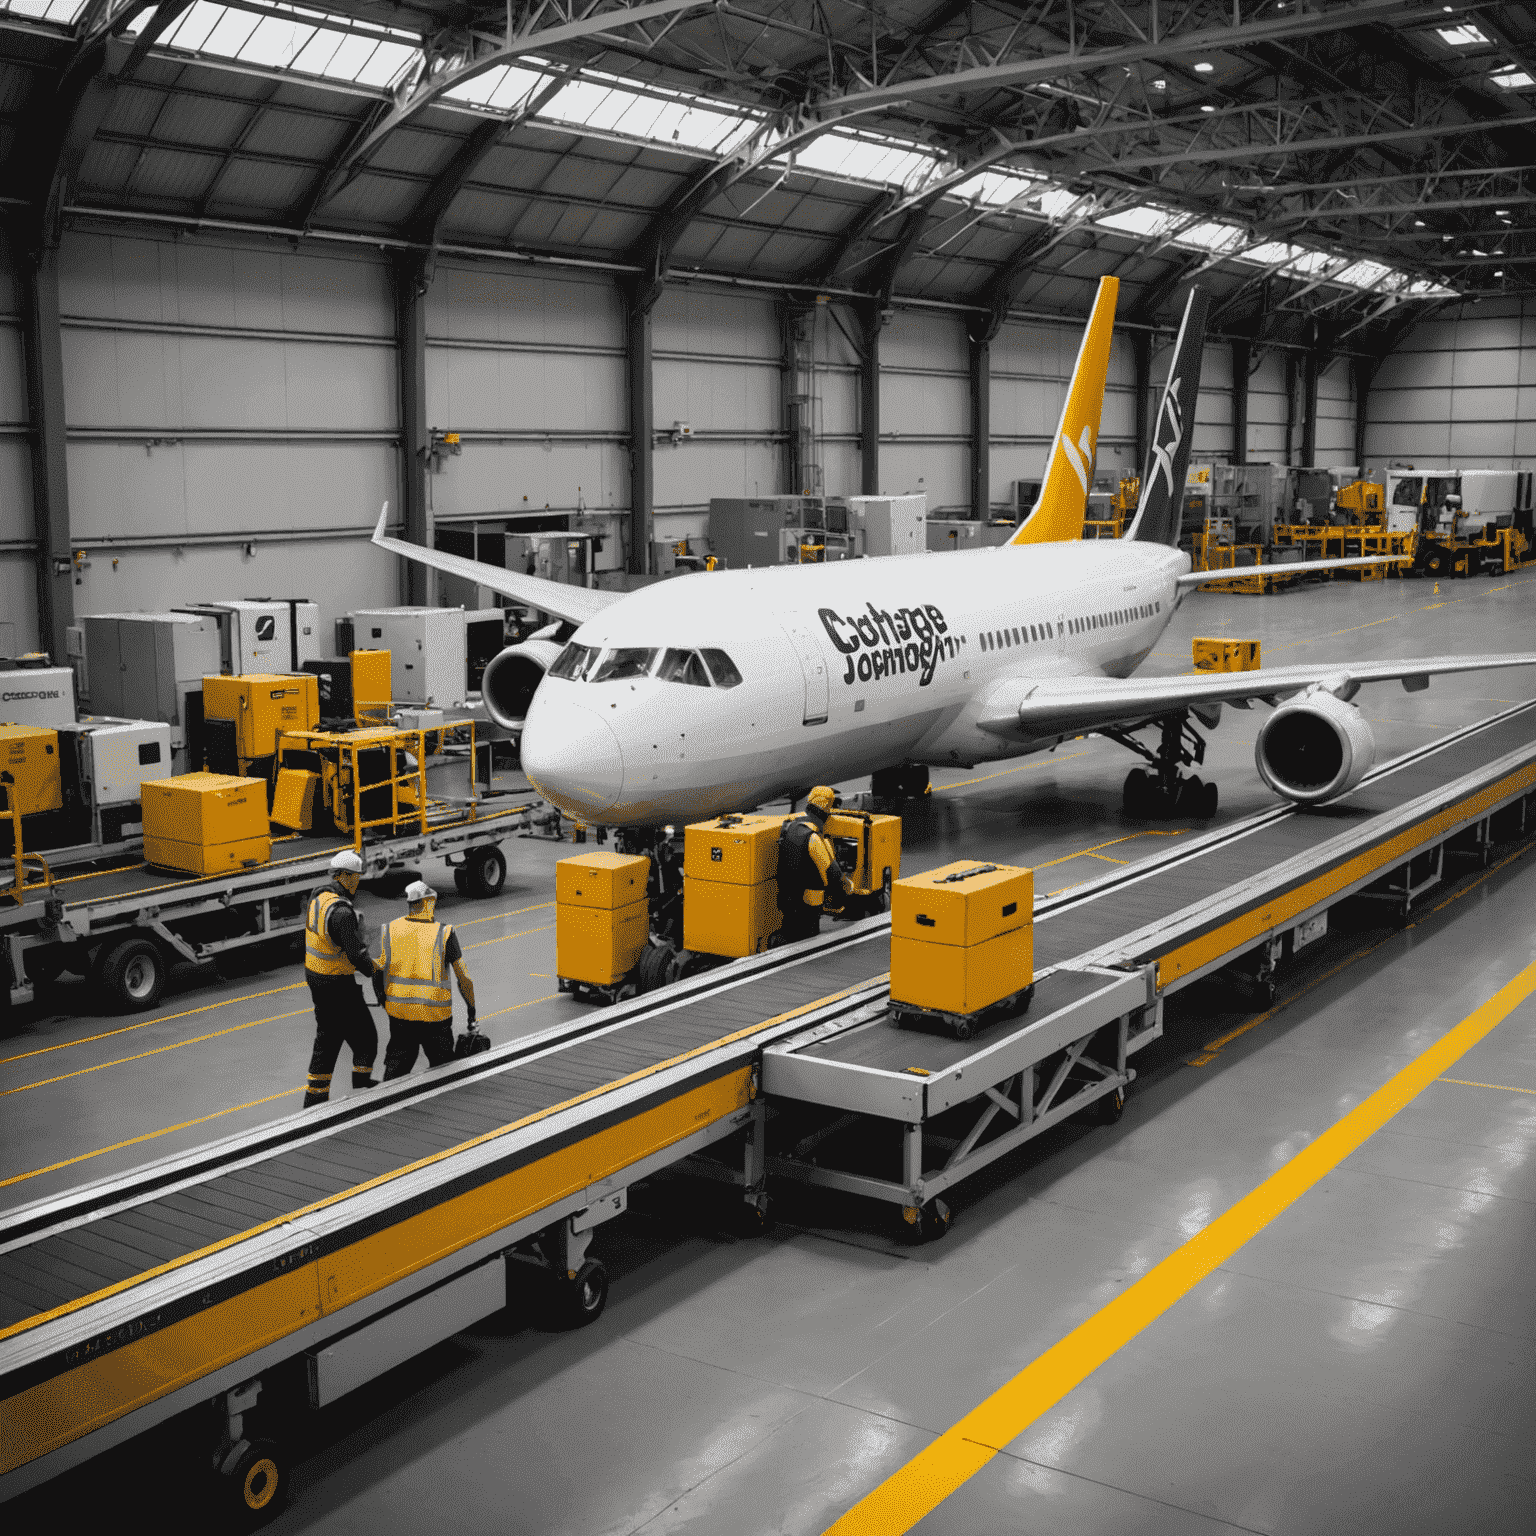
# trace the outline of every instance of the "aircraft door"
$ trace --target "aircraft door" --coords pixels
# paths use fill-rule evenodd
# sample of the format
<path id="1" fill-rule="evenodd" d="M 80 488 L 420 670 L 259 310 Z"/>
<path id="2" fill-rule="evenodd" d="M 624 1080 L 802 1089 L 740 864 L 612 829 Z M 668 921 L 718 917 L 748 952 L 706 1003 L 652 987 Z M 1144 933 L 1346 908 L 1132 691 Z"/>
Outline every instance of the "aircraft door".
<path id="1" fill-rule="evenodd" d="M 781 622 L 794 647 L 804 677 L 804 724 L 817 724 L 825 722 L 829 714 L 829 678 L 825 654 L 811 627 L 797 614 L 783 617 Z"/>

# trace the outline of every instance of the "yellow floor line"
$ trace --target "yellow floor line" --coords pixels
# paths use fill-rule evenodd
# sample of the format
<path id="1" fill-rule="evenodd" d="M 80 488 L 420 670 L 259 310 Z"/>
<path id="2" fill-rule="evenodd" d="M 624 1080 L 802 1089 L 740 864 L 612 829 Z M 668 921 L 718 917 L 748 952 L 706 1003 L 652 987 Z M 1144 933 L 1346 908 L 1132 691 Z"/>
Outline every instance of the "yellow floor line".
<path id="1" fill-rule="evenodd" d="M 1036 870 L 1048 868 L 1085 856 L 1099 856 L 1099 850 L 1143 837 L 1175 837 L 1187 835 L 1190 829 L 1184 828 L 1175 830 L 1143 830 L 1120 836 L 1032 866 Z M 1132 862 L 1111 860 L 1108 862 Z"/>
<path id="2" fill-rule="evenodd" d="M 549 931 L 556 925 L 550 924 L 501 936 L 488 940 L 462 946 L 466 951 L 487 947 L 516 938 Z"/>
<path id="3" fill-rule="evenodd" d="M 1447 1083 L 1506 1092 L 1512 1092 L 1530 1095 L 1536 1095 L 1536 1089 L 1516 1086 L 1495 1084 L 1466 1080 L 1453 1079 L 1443 1077 L 1438 1080 Z"/>
<path id="4" fill-rule="evenodd" d="M 127 1148 L 164 1135 L 205 1123 L 219 1117 L 269 1103 L 302 1092 L 305 1085 L 299 1084 L 260 1099 L 222 1109 L 187 1121 L 146 1132 L 111 1145 L 73 1156 L 46 1166 L 0 1180 L 1 1188 L 52 1172 L 95 1157 Z"/>
<path id="5" fill-rule="evenodd" d="M 1101 1366 L 1333 1170 L 1536 991 L 1536 966 L 1534 962 L 1251 1192 L 967 1414 L 832 1525 L 827 1536 L 893 1536 L 911 1529 Z"/>
<path id="6" fill-rule="evenodd" d="M 530 1006 L 557 998 L 561 994 L 550 994 L 505 1007 L 488 1014 L 480 1016 L 482 1020 L 493 1018 Z"/>
<path id="7" fill-rule="evenodd" d="M 520 915 L 528 912 L 547 909 L 554 906 L 555 902 L 551 900 L 530 906 L 467 920 L 463 922 L 455 922 L 452 926 L 456 929 L 502 920 L 514 915 Z"/>
<path id="8" fill-rule="evenodd" d="M 292 1018 L 311 1012 L 310 1006 L 299 1009 L 254 1020 L 186 1040 L 175 1042 L 124 1058 L 120 1058 L 82 1069 L 0 1091 L 2 1097 L 67 1080 L 118 1065 L 140 1060 L 196 1043 L 200 1043 L 263 1024 Z"/>

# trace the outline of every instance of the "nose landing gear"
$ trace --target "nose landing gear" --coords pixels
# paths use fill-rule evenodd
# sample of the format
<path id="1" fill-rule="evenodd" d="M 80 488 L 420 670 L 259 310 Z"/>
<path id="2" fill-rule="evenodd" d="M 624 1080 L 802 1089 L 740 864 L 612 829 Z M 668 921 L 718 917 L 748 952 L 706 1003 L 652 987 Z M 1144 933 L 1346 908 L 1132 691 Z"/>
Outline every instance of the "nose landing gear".
<path id="1" fill-rule="evenodd" d="M 1134 819 L 1179 819 L 1208 820 L 1216 814 L 1219 800 L 1218 786 L 1193 775 L 1182 775 L 1180 768 L 1202 764 L 1205 753 L 1205 741 L 1190 723 L 1189 710 L 1183 710 L 1130 727 L 1106 730 L 1102 733 L 1146 759 L 1151 769 L 1135 768 L 1128 774 L 1123 787 L 1123 807 L 1126 815 Z M 1160 727 L 1160 742 L 1155 752 L 1133 734 L 1151 725 Z"/>

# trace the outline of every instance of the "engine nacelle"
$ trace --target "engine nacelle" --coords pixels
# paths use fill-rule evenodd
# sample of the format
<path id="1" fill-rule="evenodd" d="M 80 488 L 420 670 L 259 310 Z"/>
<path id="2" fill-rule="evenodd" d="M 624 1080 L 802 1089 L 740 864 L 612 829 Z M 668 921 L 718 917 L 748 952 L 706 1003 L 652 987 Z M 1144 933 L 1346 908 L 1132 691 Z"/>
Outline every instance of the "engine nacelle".
<path id="1" fill-rule="evenodd" d="M 497 654 L 485 667 L 481 687 L 483 700 L 491 717 L 498 725 L 515 730 L 521 729 L 536 690 L 564 646 L 551 639 L 530 638 Z"/>
<path id="2" fill-rule="evenodd" d="M 1358 709 L 1321 688 L 1280 705 L 1265 720 L 1258 733 L 1255 749 L 1256 764 L 1264 781 L 1279 794 L 1300 804 L 1316 804 L 1333 798 L 1356 787 L 1374 764 L 1375 740 L 1368 722 Z"/>

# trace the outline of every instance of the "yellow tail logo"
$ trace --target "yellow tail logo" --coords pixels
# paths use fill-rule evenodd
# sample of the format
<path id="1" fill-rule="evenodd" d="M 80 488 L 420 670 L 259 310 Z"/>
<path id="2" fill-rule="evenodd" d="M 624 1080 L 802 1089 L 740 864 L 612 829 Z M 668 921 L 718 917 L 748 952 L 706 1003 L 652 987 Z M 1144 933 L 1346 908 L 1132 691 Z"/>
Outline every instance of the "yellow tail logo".
<path id="1" fill-rule="evenodd" d="M 1009 541 L 1012 545 L 1081 540 L 1087 496 L 1092 480 L 1118 292 L 1118 278 L 1103 277 L 1080 349 L 1061 417 L 1047 463 L 1047 470 L 1036 505 Z"/>

